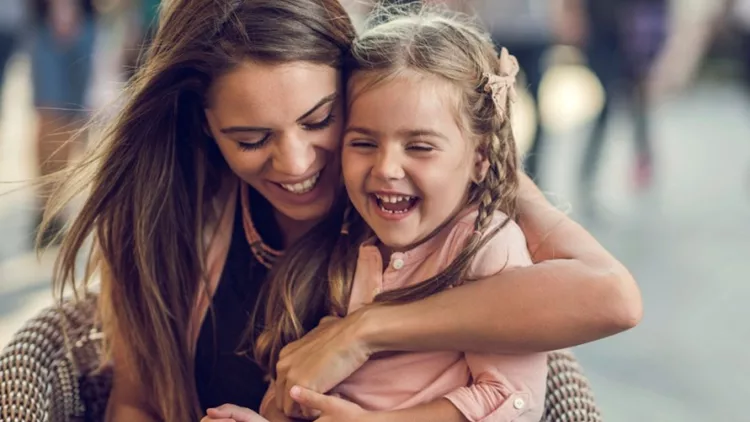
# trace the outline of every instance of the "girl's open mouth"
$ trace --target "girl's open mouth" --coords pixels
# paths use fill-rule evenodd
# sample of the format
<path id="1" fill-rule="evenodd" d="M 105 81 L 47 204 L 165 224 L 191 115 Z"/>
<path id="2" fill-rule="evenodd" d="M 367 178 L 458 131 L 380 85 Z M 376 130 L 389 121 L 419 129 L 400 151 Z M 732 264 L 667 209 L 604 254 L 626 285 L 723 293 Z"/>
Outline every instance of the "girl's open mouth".
<path id="1" fill-rule="evenodd" d="M 375 200 L 381 211 L 392 214 L 405 214 L 412 210 L 417 205 L 421 198 L 415 196 L 397 195 L 373 194 Z"/>

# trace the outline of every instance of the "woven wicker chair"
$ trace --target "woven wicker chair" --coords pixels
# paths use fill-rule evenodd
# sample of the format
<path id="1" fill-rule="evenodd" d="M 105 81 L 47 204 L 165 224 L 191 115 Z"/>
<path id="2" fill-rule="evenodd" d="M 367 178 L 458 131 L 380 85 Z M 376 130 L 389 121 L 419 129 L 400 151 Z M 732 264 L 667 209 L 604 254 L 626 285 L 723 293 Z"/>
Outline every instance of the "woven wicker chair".
<path id="1" fill-rule="evenodd" d="M 90 296 L 81 301 L 65 303 L 61 308 L 53 307 L 44 310 L 20 330 L 0 355 L 0 422 L 60 422 L 99 421 L 103 420 L 111 384 L 111 371 L 99 369 L 99 358 L 101 350 L 101 335 L 94 318 L 96 296 Z M 543 422 L 600 422 L 601 417 L 593 397 L 590 386 L 574 356 L 568 351 L 558 351 L 549 354 L 549 373 Z"/>

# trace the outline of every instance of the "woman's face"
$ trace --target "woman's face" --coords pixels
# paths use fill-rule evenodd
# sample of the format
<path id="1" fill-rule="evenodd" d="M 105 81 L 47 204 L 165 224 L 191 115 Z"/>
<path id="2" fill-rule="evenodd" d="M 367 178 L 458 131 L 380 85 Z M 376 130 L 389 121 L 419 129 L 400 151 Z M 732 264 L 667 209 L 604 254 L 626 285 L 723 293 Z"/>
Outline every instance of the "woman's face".
<path id="1" fill-rule="evenodd" d="M 243 180 L 265 197 L 282 216 L 297 222 L 313 222 L 319 220 L 329 212 L 340 184 L 339 146 L 343 117 L 339 72 L 333 67 L 302 62 L 271 64 L 248 61 L 216 80 L 209 92 L 209 105 L 205 111 L 210 130 L 230 168 Z"/>

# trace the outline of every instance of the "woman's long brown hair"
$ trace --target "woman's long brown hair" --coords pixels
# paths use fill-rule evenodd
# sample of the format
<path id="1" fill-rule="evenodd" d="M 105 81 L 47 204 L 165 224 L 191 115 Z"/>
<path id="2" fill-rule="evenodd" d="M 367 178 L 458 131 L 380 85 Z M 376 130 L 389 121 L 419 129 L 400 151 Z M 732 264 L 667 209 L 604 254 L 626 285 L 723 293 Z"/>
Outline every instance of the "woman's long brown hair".
<path id="1" fill-rule="evenodd" d="M 65 173 L 66 183 L 53 197 L 47 216 L 55 215 L 77 192 L 87 191 L 87 198 L 63 242 L 55 269 L 54 288 L 60 298 L 69 287 L 78 293 L 85 291 L 93 272 L 102 275 L 100 309 L 109 346 L 116 344 L 118 355 L 127 356 L 155 415 L 165 421 L 190 421 L 199 419 L 201 413 L 194 384 L 192 345 L 188 330 L 199 290 L 205 286 L 202 234 L 213 202 L 229 169 L 205 127 L 206 94 L 214 80 L 246 59 L 275 63 L 305 61 L 339 68 L 354 36 L 353 25 L 337 0 L 172 0 L 163 3 L 158 30 L 140 68 L 126 90 L 124 106 L 103 135 L 103 140 L 81 163 Z M 87 273 L 82 282 L 75 279 L 77 258 L 89 239 L 94 240 Z"/>
<path id="2" fill-rule="evenodd" d="M 370 18 L 376 25 L 362 34 L 353 44 L 351 61 L 344 67 L 348 74 L 363 72 L 375 76 L 375 84 L 409 71 L 432 77 L 448 84 L 455 96 L 456 114 L 468 139 L 476 140 L 476 147 L 488 161 L 489 168 L 483 180 L 469 188 L 469 206 L 476 206 L 479 212 L 474 225 L 475 231 L 457 257 L 439 274 L 423 282 L 379 294 L 374 301 L 382 303 L 402 303 L 422 299 L 466 279 L 472 260 L 483 246 L 516 215 L 519 159 L 510 121 L 510 103 L 500 111 L 484 88 L 487 74 L 501 73 L 498 55 L 488 35 L 469 20 L 432 8 L 415 9 L 395 7 L 380 10 Z M 343 218 L 343 230 L 336 215 L 307 235 L 285 255 L 275 268 L 271 278 L 269 300 L 265 315 L 266 325 L 255 344 L 255 358 L 273 374 L 281 350 L 286 344 L 299 338 L 317 324 L 317 319 L 327 314 L 342 316 L 346 314 L 359 246 L 371 233 L 356 211 Z M 493 230 L 489 229 L 497 210 L 503 211 L 510 218 Z M 348 201 L 342 200 L 337 210 L 352 209 Z"/>

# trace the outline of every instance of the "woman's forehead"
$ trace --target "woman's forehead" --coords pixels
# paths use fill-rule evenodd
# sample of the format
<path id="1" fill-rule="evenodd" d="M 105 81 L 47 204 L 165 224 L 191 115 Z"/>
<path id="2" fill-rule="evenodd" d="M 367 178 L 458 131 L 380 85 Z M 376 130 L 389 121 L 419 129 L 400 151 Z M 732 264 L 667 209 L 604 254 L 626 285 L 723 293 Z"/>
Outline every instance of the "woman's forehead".
<path id="1" fill-rule="evenodd" d="M 296 118 L 302 116 L 324 98 L 338 91 L 340 82 L 339 70 L 329 66 L 304 62 L 295 62 L 276 64 L 253 62 L 247 61 L 217 79 L 209 91 L 209 109 L 218 114 L 251 114 L 261 120 L 277 118 L 281 115 Z"/>

